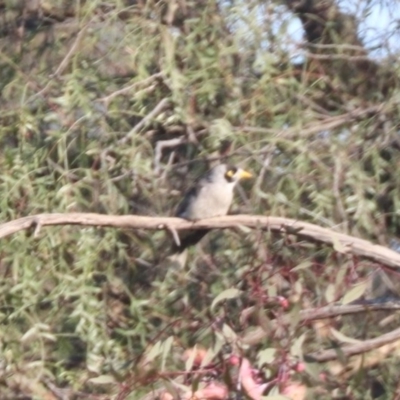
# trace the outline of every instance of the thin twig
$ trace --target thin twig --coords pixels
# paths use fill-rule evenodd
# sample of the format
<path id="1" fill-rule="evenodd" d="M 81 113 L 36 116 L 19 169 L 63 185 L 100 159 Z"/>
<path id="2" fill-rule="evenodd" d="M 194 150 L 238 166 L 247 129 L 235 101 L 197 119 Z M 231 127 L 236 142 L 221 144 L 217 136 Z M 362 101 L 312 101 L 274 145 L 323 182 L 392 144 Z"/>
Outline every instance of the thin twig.
<path id="1" fill-rule="evenodd" d="M 301 321 L 307 321 L 331 318 L 344 315 L 355 314 L 363 312 L 377 311 L 390 310 L 400 310 L 400 301 L 396 300 L 391 301 L 378 302 L 369 302 L 356 304 L 340 305 L 331 305 L 324 307 L 313 309 L 308 309 L 300 311 L 300 317 Z"/>
<path id="2" fill-rule="evenodd" d="M 155 148 L 154 165 L 154 172 L 157 176 L 158 175 L 161 169 L 161 164 L 160 166 L 163 150 L 166 148 L 176 147 L 185 142 L 186 140 L 185 136 L 180 136 L 180 137 L 172 139 L 167 140 L 163 140 L 157 141 Z"/>
<path id="3" fill-rule="evenodd" d="M 87 23 L 86 25 L 82 27 L 82 28 L 77 35 L 75 40 L 68 52 L 60 64 L 57 69 L 52 75 L 53 76 L 59 76 L 64 70 L 67 66 L 70 60 L 74 54 L 78 47 L 80 43 L 90 24 L 91 23 Z"/>
<path id="4" fill-rule="evenodd" d="M 128 170 L 126 171 L 120 175 L 112 178 L 110 178 L 110 181 L 115 183 L 120 181 L 126 178 L 132 177 L 134 175 L 134 171 L 132 170 Z"/>
<path id="5" fill-rule="evenodd" d="M 167 170 L 168 172 L 171 168 L 175 157 L 175 150 L 172 150 L 170 154 L 166 165 L 162 174 L 160 175 L 161 181 L 165 181 L 167 174 Z"/>
<path id="6" fill-rule="evenodd" d="M 331 305 L 323 307 L 303 310 L 299 311 L 299 323 L 331 318 L 347 315 L 376 311 L 390 310 L 391 311 L 400 310 L 400 301 L 392 301 L 378 301 L 355 304 L 341 305 Z M 268 334 L 264 328 L 258 327 L 245 334 L 240 340 L 247 345 L 255 345 L 262 342 Z M 293 319 L 292 315 L 288 314 L 281 317 L 278 323 L 285 324 L 289 324 Z M 256 307 L 246 309 L 246 313 L 251 313 Z M 275 321 L 271 321 L 272 324 Z"/>
<path id="7" fill-rule="evenodd" d="M 65 170 L 59 165 L 49 158 L 47 158 L 47 162 L 53 170 L 57 171 L 62 176 L 72 181 L 78 181 L 80 178 L 75 174 L 70 171 L 67 171 Z"/>
<path id="8" fill-rule="evenodd" d="M 145 85 L 147 85 L 153 82 L 153 81 L 163 77 L 165 75 L 161 72 L 158 72 L 140 81 L 135 82 L 131 84 L 112 93 L 99 99 L 99 101 L 104 101 L 108 105 L 109 101 L 118 96 L 130 92 L 130 91 L 135 89 L 140 86 Z"/>
<path id="9" fill-rule="evenodd" d="M 339 127 L 347 123 L 352 122 L 357 119 L 369 114 L 377 114 L 383 111 L 385 106 L 384 104 L 380 104 L 365 108 L 359 108 L 337 116 L 327 118 L 318 122 L 317 124 L 314 123 L 300 128 L 298 127 L 292 127 L 285 129 L 276 129 L 246 126 L 234 128 L 235 131 L 242 131 L 251 133 L 272 134 L 278 137 L 282 137 L 287 139 L 291 139 L 295 136 L 300 135 L 305 138 L 318 133 L 331 130 Z"/>
<path id="10" fill-rule="evenodd" d="M 336 231 L 338 231 L 338 224 L 335 223 L 331 220 L 320 215 L 317 212 L 311 211 L 301 206 L 298 210 L 299 214 L 308 215 L 306 216 L 312 217 L 314 221 L 318 222 L 327 226 Z M 283 198 L 278 199 L 280 203 L 287 205 L 291 207 L 294 207 L 294 202 L 288 200 Z"/>
<path id="11" fill-rule="evenodd" d="M 171 233 L 175 243 L 177 247 L 179 247 L 181 246 L 181 242 L 178 234 L 176 230 L 172 227 L 168 225 L 166 227 L 169 232 Z"/>
<path id="12" fill-rule="evenodd" d="M 61 62 L 58 67 L 54 73 L 50 74 L 49 79 L 45 86 L 39 91 L 30 97 L 27 101 L 31 101 L 39 96 L 43 97 L 50 87 L 52 82 L 54 78 L 58 77 L 64 70 L 68 64 L 71 58 L 80 44 L 82 38 L 86 32 L 91 22 L 88 22 L 79 32 L 75 40 L 67 54 Z"/>
<path id="13" fill-rule="evenodd" d="M 58 399 L 63 400 L 67 400 L 74 396 L 73 395 L 73 390 L 69 388 L 60 388 L 55 385 L 48 377 L 42 379 L 42 381 L 47 387 Z"/>
<path id="14" fill-rule="evenodd" d="M 344 49 L 349 50 L 364 51 L 365 53 L 365 49 L 363 46 L 347 44 L 348 43 L 332 44 L 322 44 L 308 43 L 303 47 L 308 47 L 326 49 Z"/>
<path id="15" fill-rule="evenodd" d="M 341 198 L 340 191 L 340 186 L 341 188 L 343 170 L 342 166 L 341 157 L 335 157 L 334 164 L 333 183 L 333 187 L 332 189 L 334 197 L 336 200 L 337 209 L 340 215 L 340 217 L 343 222 L 342 226 L 343 226 L 346 233 L 348 232 L 348 228 L 349 224 L 346 211 Z"/>
<path id="16" fill-rule="evenodd" d="M 295 96 L 296 98 L 307 106 L 319 113 L 322 115 L 320 116 L 329 116 L 331 115 L 329 111 L 325 109 L 316 103 L 310 98 L 307 97 L 307 96 L 300 94 L 295 94 Z"/>
<path id="17" fill-rule="evenodd" d="M 344 356 L 351 356 L 367 352 L 378 348 L 390 343 L 400 340 L 400 328 L 399 328 L 373 339 L 366 340 L 359 343 L 343 346 L 338 349 L 321 350 L 317 352 L 311 353 L 306 356 L 306 360 L 317 362 L 324 362 L 334 360 Z"/>
<path id="18" fill-rule="evenodd" d="M 338 60 L 359 61 L 372 61 L 370 57 L 367 55 L 359 55 L 355 56 L 343 54 L 322 54 L 306 53 L 305 56 L 309 58 L 320 60 Z"/>
<path id="19" fill-rule="evenodd" d="M 146 124 L 158 115 L 163 111 L 170 105 L 170 100 L 167 98 L 165 98 L 160 101 L 152 111 L 147 115 L 134 127 L 122 138 L 116 143 L 119 145 L 123 145 L 127 143 L 131 137 L 141 130 Z"/>

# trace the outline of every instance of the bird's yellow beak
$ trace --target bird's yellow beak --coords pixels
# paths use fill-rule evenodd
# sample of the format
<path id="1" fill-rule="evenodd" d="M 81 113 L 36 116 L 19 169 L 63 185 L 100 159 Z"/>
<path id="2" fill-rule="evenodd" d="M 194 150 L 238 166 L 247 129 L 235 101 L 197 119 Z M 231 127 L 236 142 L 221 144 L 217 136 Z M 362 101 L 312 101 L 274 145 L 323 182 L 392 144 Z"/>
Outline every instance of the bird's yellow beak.
<path id="1" fill-rule="evenodd" d="M 246 171 L 241 169 L 240 171 L 239 169 L 239 178 L 242 179 L 247 179 L 252 178 L 252 174 Z"/>

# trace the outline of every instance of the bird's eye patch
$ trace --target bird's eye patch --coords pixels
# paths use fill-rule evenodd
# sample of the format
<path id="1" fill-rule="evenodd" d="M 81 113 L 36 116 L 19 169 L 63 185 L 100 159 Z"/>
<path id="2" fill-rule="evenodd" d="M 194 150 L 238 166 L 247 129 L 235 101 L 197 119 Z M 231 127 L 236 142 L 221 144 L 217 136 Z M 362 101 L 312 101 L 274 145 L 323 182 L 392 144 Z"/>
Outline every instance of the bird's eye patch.
<path id="1" fill-rule="evenodd" d="M 226 179 L 229 181 L 231 181 L 236 173 L 237 172 L 237 168 L 231 167 L 233 168 L 229 168 L 225 174 Z"/>

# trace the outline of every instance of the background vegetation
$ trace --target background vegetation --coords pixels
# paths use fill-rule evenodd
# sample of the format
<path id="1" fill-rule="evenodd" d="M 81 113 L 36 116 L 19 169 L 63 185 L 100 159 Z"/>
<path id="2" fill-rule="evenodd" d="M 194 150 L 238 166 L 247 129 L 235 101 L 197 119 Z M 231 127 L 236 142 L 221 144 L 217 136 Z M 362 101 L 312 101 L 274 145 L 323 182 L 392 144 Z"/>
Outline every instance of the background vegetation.
<path id="1" fill-rule="evenodd" d="M 238 189 L 233 212 L 281 216 L 300 219 L 392 247 L 400 231 L 399 138 L 399 62 L 392 46 L 399 34 L 398 20 L 389 29 L 391 37 L 376 35 L 375 49 L 369 46 L 362 22 L 376 7 L 383 6 L 395 13 L 396 1 L 355 1 L 355 16 L 333 0 L 169 1 L 124 0 L 114 1 L 0 1 L 0 169 L 0 210 L 2 222 L 43 212 L 92 212 L 112 214 L 170 215 L 189 183 L 213 163 L 227 160 L 252 170 L 256 178 Z M 317 362 L 310 353 L 380 336 L 397 326 L 400 318 L 393 312 L 371 312 L 308 323 L 299 317 L 300 310 L 320 307 L 362 296 L 372 299 L 396 295 L 398 275 L 377 264 L 287 235 L 277 236 L 260 231 L 237 230 L 215 231 L 191 252 L 185 269 L 156 267 L 168 252 L 169 238 L 162 232 L 68 227 L 43 229 L 38 236 L 23 232 L 1 241 L 0 340 L 0 391 L 2 399 L 126 399 L 153 398 L 196 388 L 204 374 L 225 385 L 231 395 L 253 396 L 237 378 L 234 356 L 260 369 L 261 383 L 269 383 L 266 394 L 286 393 L 296 383 L 298 392 L 307 387 L 309 398 L 344 399 L 399 398 L 397 344 L 366 355 L 358 363 L 339 349 L 331 362 Z M 191 347 L 208 349 L 213 359 L 206 373 L 188 374 L 196 364 Z M 241 339 L 258 327 L 265 333 L 261 339 L 246 342 Z M 293 35 L 294 20 L 300 28 Z"/>

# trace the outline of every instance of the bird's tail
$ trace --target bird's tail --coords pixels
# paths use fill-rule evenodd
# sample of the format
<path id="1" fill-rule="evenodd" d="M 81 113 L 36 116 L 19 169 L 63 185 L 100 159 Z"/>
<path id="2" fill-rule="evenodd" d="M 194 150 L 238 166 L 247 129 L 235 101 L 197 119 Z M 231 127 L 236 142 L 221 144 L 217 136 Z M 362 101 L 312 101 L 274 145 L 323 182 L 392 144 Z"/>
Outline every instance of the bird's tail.
<path id="1" fill-rule="evenodd" d="M 187 248 L 196 244 L 209 232 L 209 229 L 203 229 L 199 230 L 191 231 L 190 232 L 180 238 L 180 242 L 179 246 L 178 244 L 174 242 L 171 248 L 171 253 L 176 254 L 183 253 Z"/>
<path id="2" fill-rule="evenodd" d="M 186 264 L 187 256 L 187 251 L 188 247 L 196 245 L 210 230 L 208 229 L 204 229 L 200 230 L 196 230 L 190 231 L 180 237 L 180 245 L 174 242 L 171 247 L 170 251 L 170 255 L 168 257 L 168 263 L 175 264 L 182 267 Z"/>

